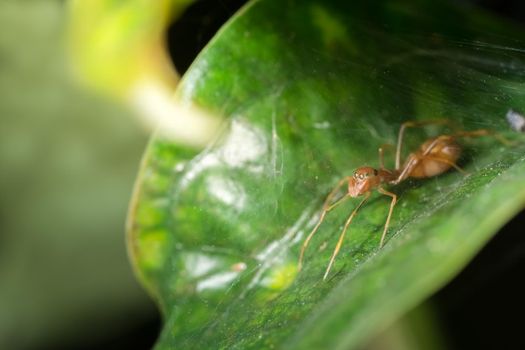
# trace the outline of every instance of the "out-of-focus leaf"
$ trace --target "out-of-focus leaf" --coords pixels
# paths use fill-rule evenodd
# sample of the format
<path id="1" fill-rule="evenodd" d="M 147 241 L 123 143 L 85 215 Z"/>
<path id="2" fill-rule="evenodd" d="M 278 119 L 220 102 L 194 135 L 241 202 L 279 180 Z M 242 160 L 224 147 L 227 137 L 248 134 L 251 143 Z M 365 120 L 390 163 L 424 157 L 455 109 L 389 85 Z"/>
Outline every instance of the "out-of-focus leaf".
<path id="1" fill-rule="evenodd" d="M 129 112 L 79 87 L 68 74 L 65 51 L 61 41 L 66 15 L 61 1 L 0 1 L 0 301 L 0 349 L 31 349 L 54 348 L 57 343 L 96 341 L 141 322 L 141 318 L 153 314 L 153 307 L 131 272 L 123 242 L 123 222 L 139 159 L 147 139 L 135 121 L 130 123 Z"/>
<path id="2" fill-rule="evenodd" d="M 160 0 L 156 1 L 142 0 L 123 1 L 101 0 L 71 0 L 70 11 L 68 42 L 73 65 L 78 76 L 91 87 L 115 97 L 133 107 L 145 125 L 151 129 L 159 127 L 163 136 L 194 147 L 204 147 L 217 132 L 218 118 L 200 109 L 194 107 L 191 103 L 173 98 L 173 92 L 178 81 L 178 76 L 168 57 L 164 36 L 167 26 L 194 0 Z"/>
<path id="3" fill-rule="evenodd" d="M 183 10 L 192 1 L 168 0 L 152 1 L 137 0 L 118 2 L 107 0 L 72 0 L 69 5 L 70 11 L 69 45 L 77 72 L 90 84 L 111 94 L 124 95 L 139 81 L 145 79 L 163 81 L 167 86 L 175 87 L 177 76 L 167 57 L 163 41 L 163 34 L 171 19 Z"/>
<path id="4" fill-rule="evenodd" d="M 358 200 L 350 201 L 331 212 L 307 251 L 305 267 L 298 275 L 296 267 L 300 245 L 315 223 L 324 198 L 338 180 L 362 164 L 377 166 L 377 148 L 384 143 L 395 143 L 400 124 L 405 120 L 447 118 L 469 130 L 485 128 L 512 135 L 504 119 L 508 108 L 525 109 L 525 56 L 516 37 L 524 38 L 520 29 L 501 23 L 478 12 L 430 1 L 290 1 L 262 0 L 251 3 L 223 28 L 191 67 L 179 87 L 178 96 L 229 117 L 221 136 L 201 154 L 155 137 L 147 150 L 130 215 L 129 246 L 139 277 L 156 298 L 166 318 L 157 348 L 215 348 L 350 349 L 413 307 L 453 277 L 485 243 L 525 202 L 525 148 L 522 142 L 510 148 L 490 137 L 461 140 L 467 150 L 459 163 L 469 173 L 466 177 L 455 170 L 434 178 L 404 183 L 390 189 L 399 195 L 385 248 L 378 250 L 379 236 L 388 211 L 389 197 L 374 195 L 355 219 L 327 283 L 321 278 L 344 222 Z M 446 129 L 428 128 L 409 131 L 405 151 L 415 148 L 421 141 Z"/>

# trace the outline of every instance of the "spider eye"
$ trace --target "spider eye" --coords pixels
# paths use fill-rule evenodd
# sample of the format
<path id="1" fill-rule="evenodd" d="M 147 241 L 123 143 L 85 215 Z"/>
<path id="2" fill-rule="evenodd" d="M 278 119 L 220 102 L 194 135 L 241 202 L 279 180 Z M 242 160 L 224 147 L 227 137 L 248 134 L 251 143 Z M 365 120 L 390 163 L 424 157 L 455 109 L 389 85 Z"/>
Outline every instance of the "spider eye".
<path id="1" fill-rule="evenodd" d="M 369 177 L 371 175 L 367 172 L 359 171 L 355 171 L 353 177 L 358 180 L 363 180 Z"/>

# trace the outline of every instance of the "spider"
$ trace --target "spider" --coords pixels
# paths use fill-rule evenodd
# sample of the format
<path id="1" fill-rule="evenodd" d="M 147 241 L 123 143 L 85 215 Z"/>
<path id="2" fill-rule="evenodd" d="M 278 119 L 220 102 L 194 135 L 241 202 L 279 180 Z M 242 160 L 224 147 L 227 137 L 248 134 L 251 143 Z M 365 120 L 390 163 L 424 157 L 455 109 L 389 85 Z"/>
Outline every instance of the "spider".
<path id="1" fill-rule="evenodd" d="M 464 174 L 467 173 L 456 164 L 463 149 L 457 141 L 458 138 L 467 137 L 493 136 L 505 144 L 509 142 L 491 131 L 484 129 L 457 132 L 449 135 L 442 135 L 428 139 L 415 151 L 409 154 L 405 161 L 401 164 L 401 151 L 405 129 L 413 127 L 421 127 L 429 125 L 446 125 L 451 123 L 446 120 L 429 120 L 427 121 L 408 121 L 401 125 L 398 136 L 395 157 L 395 169 L 391 170 L 385 168 L 384 164 L 383 147 L 379 147 L 379 169 L 367 166 L 363 166 L 356 169 L 352 176 L 347 176 L 341 179 L 325 200 L 321 214 L 317 223 L 305 240 L 301 248 L 298 266 L 298 271 L 302 268 L 304 253 L 309 243 L 323 221 L 327 213 L 349 198 L 363 197 L 347 219 L 336 246 L 332 254 L 323 278 L 326 279 L 341 248 L 347 230 L 359 210 L 369 198 L 373 189 L 382 194 L 391 197 L 390 207 L 378 248 L 383 248 L 386 235 L 397 198 L 395 194 L 383 188 L 384 185 L 396 185 L 409 178 L 428 178 L 437 176 L 453 168 Z M 333 204 L 334 197 L 344 185 L 347 185 L 347 192 Z"/>

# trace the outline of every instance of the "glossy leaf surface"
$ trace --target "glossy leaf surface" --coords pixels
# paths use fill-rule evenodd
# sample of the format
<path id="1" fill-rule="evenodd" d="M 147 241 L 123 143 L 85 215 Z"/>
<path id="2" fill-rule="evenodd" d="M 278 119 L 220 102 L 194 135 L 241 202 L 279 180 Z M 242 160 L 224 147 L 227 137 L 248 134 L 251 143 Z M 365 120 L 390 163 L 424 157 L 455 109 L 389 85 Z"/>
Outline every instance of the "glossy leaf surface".
<path id="1" fill-rule="evenodd" d="M 165 325 L 157 345 L 161 348 L 270 348 L 293 349 L 315 348 L 350 349 L 426 298 L 456 274 L 495 232 L 525 204 L 525 162 L 523 140 L 508 128 L 503 117 L 509 108 L 525 110 L 524 85 L 525 58 L 515 38 L 520 32 L 476 12 L 427 1 L 389 1 L 358 3 L 343 1 L 266 1 L 256 1 L 235 16 L 200 55 L 182 81 L 178 95 L 224 116 L 227 121 L 218 139 L 200 154 L 154 137 L 147 151 L 130 215 L 129 246 L 138 274 L 158 302 L 165 316 Z M 384 249 L 377 249 L 390 198 L 375 193 L 354 220 L 328 281 L 321 279 L 345 220 L 359 200 L 351 200 L 330 213 L 307 251 L 304 269 L 298 274 L 296 267 L 301 243 L 316 223 L 324 198 L 338 180 L 360 165 L 378 166 L 377 148 L 386 143 L 394 144 L 400 124 L 405 120 L 447 118 L 468 131 L 487 127 L 517 141 L 510 147 L 488 137 L 460 140 L 466 149 L 459 163 L 468 173 L 467 177 L 455 171 L 430 179 L 407 182 L 389 189 L 399 195 Z M 410 130 L 404 150 L 406 154 L 429 136 L 452 131 L 436 127 Z M 393 166 L 393 153 L 387 153 L 387 166 Z"/>

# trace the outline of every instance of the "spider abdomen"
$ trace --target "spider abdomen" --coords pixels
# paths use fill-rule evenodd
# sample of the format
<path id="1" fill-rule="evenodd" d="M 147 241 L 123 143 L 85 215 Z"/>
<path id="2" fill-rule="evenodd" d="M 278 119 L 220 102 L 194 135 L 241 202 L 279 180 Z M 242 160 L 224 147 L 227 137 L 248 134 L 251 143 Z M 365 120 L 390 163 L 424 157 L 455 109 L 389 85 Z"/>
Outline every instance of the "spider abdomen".
<path id="1" fill-rule="evenodd" d="M 451 136 L 442 136 L 440 137 L 428 140 L 421 146 L 419 150 L 415 152 L 408 157 L 407 162 L 416 160 L 417 164 L 408 175 L 409 177 L 418 178 L 425 178 L 439 175 L 449 170 L 454 165 L 461 155 L 461 147 Z"/>

